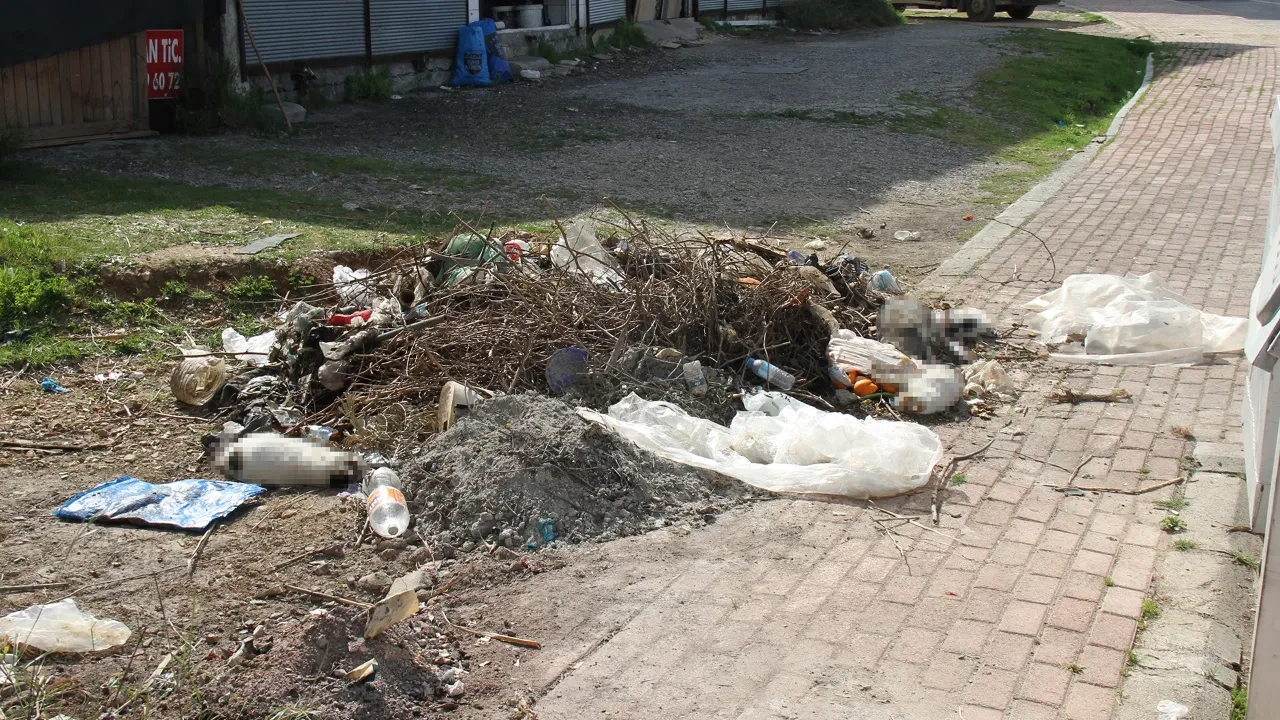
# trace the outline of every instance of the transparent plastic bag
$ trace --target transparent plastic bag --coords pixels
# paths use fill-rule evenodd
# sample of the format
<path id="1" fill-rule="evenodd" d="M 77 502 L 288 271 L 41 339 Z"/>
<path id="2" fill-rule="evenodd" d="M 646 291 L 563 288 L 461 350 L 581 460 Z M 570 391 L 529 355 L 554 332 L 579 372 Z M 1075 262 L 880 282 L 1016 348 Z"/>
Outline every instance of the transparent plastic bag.
<path id="1" fill-rule="evenodd" d="M 92 615 L 78 610 L 74 599 L 69 598 L 55 603 L 33 606 L 11 613 L 0 619 L 0 637 L 15 645 L 28 646 L 46 652 L 97 652 L 123 645 L 131 635 L 131 630 L 120 621 L 96 618 Z"/>
<path id="2" fill-rule="evenodd" d="M 1243 351 L 1247 324 L 1245 318 L 1221 316 L 1200 311 L 1180 295 L 1167 288 L 1158 274 L 1122 277 L 1100 274 L 1081 274 L 1068 277 L 1058 289 L 1034 299 L 1024 307 L 1037 313 L 1030 319 L 1029 326 L 1038 332 L 1042 343 L 1068 344 L 1063 353 L 1053 355 L 1054 359 L 1128 364 L 1145 363 L 1196 362 L 1206 353 L 1234 352 Z M 1081 336 L 1085 339 L 1082 346 L 1072 341 Z"/>
<path id="3" fill-rule="evenodd" d="M 222 339 L 224 350 L 228 352 L 237 353 L 236 358 L 254 365 L 264 365 L 268 363 L 270 351 L 277 341 L 277 335 L 274 330 L 255 336 L 247 338 L 232 328 L 225 328 L 222 333 Z"/>
<path id="4" fill-rule="evenodd" d="M 1157 716 L 1157 720 L 1180 720 L 1188 716 L 1190 709 L 1186 706 L 1171 700 L 1161 700 L 1156 707 Z"/>
<path id="5" fill-rule="evenodd" d="M 553 266 L 559 269 L 569 269 L 585 276 L 594 284 L 613 291 L 621 291 L 623 279 L 619 271 L 617 261 L 599 242 L 590 224 L 585 221 L 580 220 L 572 223 L 565 229 L 565 236 L 555 243 L 549 252 Z"/>
<path id="6" fill-rule="evenodd" d="M 671 403 L 647 401 L 632 394 L 610 407 L 607 415 L 579 408 L 580 416 L 603 425 L 645 449 L 671 461 L 717 472 L 763 489 L 778 492 L 834 494 L 857 498 L 889 497 L 924 486 L 942 455 L 941 441 L 933 431 L 913 423 L 866 419 L 818 410 L 780 393 L 765 392 L 743 398 L 748 410 L 738 413 L 728 428 L 690 415 Z"/>

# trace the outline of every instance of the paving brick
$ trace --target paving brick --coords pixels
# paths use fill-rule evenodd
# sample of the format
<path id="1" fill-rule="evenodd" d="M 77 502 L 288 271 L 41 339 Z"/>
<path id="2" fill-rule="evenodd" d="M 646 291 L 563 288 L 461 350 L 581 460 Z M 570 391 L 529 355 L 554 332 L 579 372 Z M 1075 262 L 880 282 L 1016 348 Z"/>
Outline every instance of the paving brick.
<path id="1" fill-rule="evenodd" d="M 875 667 L 892 641 L 892 637 L 862 632 L 856 632 L 843 639 L 841 649 L 837 650 L 834 660 L 835 664 L 853 669 L 870 669 Z"/>
<path id="2" fill-rule="evenodd" d="M 1137 627 L 1137 619 L 1124 617 L 1105 612 L 1099 613 L 1089 637 L 1089 643 L 1118 650 L 1127 651 L 1132 647 Z"/>
<path id="3" fill-rule="evenodd" d="M 965 701 L 974 705 L 1001 710 L 1007 707 L 1012 699 L 1020 678 L 1018 674 L 1014 672 L 989 668 L 980 668 L 975 674 L 965 695 Z"/>
<path id="4" fill-rule="evenodd" d="M 1109 720 L 1116 706 L 1117 696 L 1114 689 L 1100 687 L 1078 682 L 1072 686 L 1063 711 L 1063 719 L 1068 720 Z"/>
<path id="5" fill-rule="evenodd" d="M 986 644 L 995 626 L 991 623 L 967 620 L 959 620 L 952 625 L 941 646 L 943 650 L 965 655 L 979 655 Z"/>
<path id="6" fill-rule="evenodd" d="M 1114 558 L 1109 554 L 1083 550 L 1077 554 L 1071 569 L 1084 573 L 1100 576 L 1109 575 Z"/>
<path id="7" fill-rule="evenodd" d="M 988 557 L 988 562 L 1010 566 L 1020 566 L 1025 565 L 1035 549 L 1032 545 L 1003 540 L 997 544 Z"/>
<path id="8" fill-rule="evenodd" d="M 873 600 L 864 607 L 856 623 L 857 628 L 865 632 L 888 635 L 893 635 L 903 624 L 907 616 L 911 612 L 912 606 L 878 600 Z"/>
<path id="9" fill-rule="evenodd" d="M 1101 599 L 1105 585 L 1105 577 L 1076 571 L 1069 571 L 1063 579 L 1061 586 L 1061 594 L 1066 597 L 1089 601 L 1096 603 Z"/>
<path id="10" fill-rule="evenodd" d="M 1056 578 L 1028 574 L 1021 577 L 1014 586 L 1012 593 L 1016 599 L 1043 604 L 1051 603 L 1055 595 L 1060 581 Z"/>
<path id="11" fill-rule="evenodd" d="M 971 592 L 962 613 L 962 618 L 995 623 L 1002 619 L 1008 598 L 1007 593 L 987 589 L 975 588 Z"/>
<path id="12" fill-rule="evenodd" d="M 1058 707 L 1050 706 L 1023 700 L 1015 700 L 1006 716 L 1006 720 L 1056 720 L 1058 716 Z"/>
<path id="13" fill-rule="evenodd" d="M 1083 634 L 1068 630 L 1050 627 L 1046 627 L 1039 636 L 1038 641 L 1033 650 L 1033 657 L 1036 662 L 1045 664 L 1066 666 L 1075 662 L 1085 646 L 1085 638 Z"/>
<path id="14" fill-rule="evenodd" d="M 878 599 L 890 602 L 906 604 L 914 604 L 920 597 L 929 581 L 929 577 L 921 576 L 908 576 L 906 577 L 895 577 L 892 582 L 886 582 L 878 595 Z"/>
<path id="15" fill-rule="evenodd" d="M 1048 625 L 1081 633 L 1086 631 L 1093 625 L 1093 616 L 1096 607 L 1095 603 L 1083 600 L 1063 597 L 1058 599 L 1051 608 L 1046 621 Z"/>
<path id="16" fill-rule="evenodd" d="M 1144 593 L 1136 590 L 1117 587 L 1108 587 L 1104 596 L 1102 607 L 1103 611 L 1124 617 L 1134 619 L 1140 618 Z"/>
<path id="17" fill-rule="evenodd" d="M 1025 674 L 1017 697 L 1052 706 L 1058 706 L 1063 703 L 1072 675 L 1071 671 L 1059 666 L 1033 662 Z"/>
<path id="18" fill-rule="evenodd" d="M 1110 574 L 1115 585 L 1122 587 L 1143 591 L 1147 590 L 1155 564 L 1157 554 L 1156 550 L 1151 548 L 1130 546 L 1122 549 Z"/>
<path id="19" fill-rule="evenodd" d="M 1079 540 L 1079 536 L 1071 533 L 1051 529 L 1046 532 L 1042 538 L 1038 546 L 1041 550 L 1045 550 L 1051 552 L 1068 554 L 1074 551 Z"/>
<path id="20" fill-rule="evenodd" d="M 1071 555 L 1042 551 L 1036 551 L 1027 566 L 1029 571 L 1035 574 L 1059 578 L 1064 576 L 1072 559 Z"/>
<path id="21" fill-rule="evenodd" d="M 963 690 L 968 684 L 969 680 L 977 665 L 977 660 L 969 656 L 947 652 L 940 652 L 935 655 L 924 675 L 923 684 L 927 687 L 952 692 Z"/>
<path id="22" fill-rule="evenodd" d="M 1046 612 L 1046 606 L 1022 601 L 1012 601 L 1006 607 L 999 624 L 999 629 L 1006 632 L 1034 636 L 1038 633 Z"/>
<path id="23" fill-rule="evenodd" d="M 1117 687 L 1121 681 L 1121 672 L 1126 663 L 1128 654 L 1119 650 L 1093 645 L 1086 645 L 1078 663 L 1083 669 L 1077 678 L 1079 682 L 1092 684 L 1104 687 Z"/>

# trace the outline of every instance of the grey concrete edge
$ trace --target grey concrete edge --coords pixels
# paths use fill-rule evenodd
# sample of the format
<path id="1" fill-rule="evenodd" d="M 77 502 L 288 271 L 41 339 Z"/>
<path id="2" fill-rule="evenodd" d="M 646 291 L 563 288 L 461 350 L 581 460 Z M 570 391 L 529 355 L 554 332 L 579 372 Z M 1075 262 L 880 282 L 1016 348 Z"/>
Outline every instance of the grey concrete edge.
<path id="1" fill-rule="evenodd" d="M 1058 193 L 1094 159 L 1104 145 L 1118 134 L 1128 113 L 1148 91 L 1154 68 L 1153 55 L 1148 54 L 1143 84 L 1116 114 L 1109 126 L 1103 142 L 1091 142 L 1088 147 L 1077 153 L 1057 168 L 1048 176 L 995 217 L 956 252 L 922 280 L 914 290 L 915 295 L 943 295 L 960 280 L 967 276 L 993 252 L 1034 217 L 1041 207 Z"/>

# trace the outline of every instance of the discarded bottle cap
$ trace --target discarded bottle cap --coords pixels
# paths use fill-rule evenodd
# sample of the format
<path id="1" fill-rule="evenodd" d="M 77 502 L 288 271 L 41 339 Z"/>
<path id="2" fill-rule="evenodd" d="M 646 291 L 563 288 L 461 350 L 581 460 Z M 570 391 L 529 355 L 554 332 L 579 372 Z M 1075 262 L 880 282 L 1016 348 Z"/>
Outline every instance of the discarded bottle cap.
<path id="1" fill-rule="evenodd" d="M 216 396 L 226 382 L 227 374 L 224 360 L 219 357 L 205 356 L 184 358 L 174 369 L 171 375 L 171 389 L 176 399 L 184 404 L 197 407 L 204 407 Z"/>

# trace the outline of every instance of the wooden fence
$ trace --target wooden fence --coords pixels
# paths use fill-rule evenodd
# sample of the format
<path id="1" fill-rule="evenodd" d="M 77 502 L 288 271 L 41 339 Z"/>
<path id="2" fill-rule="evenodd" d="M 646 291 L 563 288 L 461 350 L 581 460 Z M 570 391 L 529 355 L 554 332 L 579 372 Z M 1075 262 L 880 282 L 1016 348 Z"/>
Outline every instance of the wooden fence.
<path id="1" fill-rule="evenodd" d="M 24 128 L 29 146 L 51 145 L 77 141 L 149 134 L 149 117 L 146 87 L 145 32 L 16 65 L 0 68 L 0 126 Z"/>

